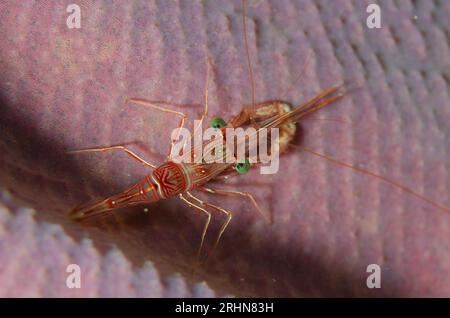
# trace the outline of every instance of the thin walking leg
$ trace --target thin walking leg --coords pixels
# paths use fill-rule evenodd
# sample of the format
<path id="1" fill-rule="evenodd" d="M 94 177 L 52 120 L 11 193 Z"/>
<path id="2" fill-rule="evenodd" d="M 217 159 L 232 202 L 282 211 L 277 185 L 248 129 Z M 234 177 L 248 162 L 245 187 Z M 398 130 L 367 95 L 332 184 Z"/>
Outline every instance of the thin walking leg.
<path id="1" fill-rule="evenodd" d="M 130 156 L 141 163 L 153 168 L 156 168 L 157 166 L 150 163 L 145 160 L 132 151 L 126 147 L 120 145 L 116 145 L 116 146 L 105 147 L 95 148 L 89 148 L 77 150 L 69 151 L 66 153 L 71 154 L 79 153 L 92 152 L 103 152 L 117 150 L 121 150 L 125 152 Z"/>
<path id="2" fill-rule="evenodd" d="M 203 230 L 201 238 L 201 242 L 197 253 L 197 258 L 200 259 L 200 255 L 204 242 L 205 236 L 211 220 L 211 213 L 199 206 L 186 199 L 183 195 L 184 194 L 179 194 L 179 198 L 183 201 L 191 208 L 196 209 L 206 214 L 207 214 L 208 217 Z"/>
<path id="3" fill-rule="evenodd" d="M 184 113 L 172 110 L 158 105 L 159 104 L 164 104 L 160 102 L 158 102 L 148 101 L 148 100 L 136 98 L 130 98 L 126 100 L 126 103 L 132 103 L 151 108 L 176 115 L 180 117 L 180 121 L 178 126 L 177 129 L 177 138 L 176 136 L 175 141 L 179 139 L 181 129 L 184 125 L 187 116 Z M 167 158 L 170 159 L 171 157 L 172 149 L 174 144 L 174 140 L 171 140 L 171 144 Z"/>
<path id="4" fill-rule="evenodd" d="M 211 255 L 216 248 L 225 230 L 229 224 L 231 220 L 233 215 L 231 211 L 226 210 L 220 207 L 202 200 L 194 196 L 189 192 L 186 192 L 187 195 L 194 200 L 201 204 L 201 205 L 210 207 L 215 209 L 222 213 L 224 213 L 227 217 L 227 219 L 222 225 L 213 247 L 210 253 L 208 253 L 208 258 L 210 254 Z"/>
<path id="5" fill-rule="evenodd" d="M 209 86 L 210 70 L 212 62 L 211 63 L 211 58 L 208 58 L 206 62 L 206 77 L 204 95 L 204 111 L 200 119 L 200 123 L 199 124 L 194 130 L 194 136 L 196 131 L 196 130 L 200 127 L 205 117 L 207 116 L 208 112 L 208 100 L 209 90 L 208 88 Z"/>
<path id="6" fill-rule="evenodd" d="M 211 63 L 212 63 L 210 58 L 208 58 L 206 62 L 206 78 L 204 90 L 204 110 L 199 122 L 197 126 L 194 126 L 194 131 L 193 136 L 196 136 L 197 132 L 202 126 L 203 121 L 206 116 L 207 116 L 208 112 L 208 101 L 209 89 L 208 91 L 210 73 Z M 196 153 L 195 148 L 193 152 L 193 157 L 195 158 L 196 157 Z M 182 149 L 184 149 L 186 144 L 186 140 L 184 145 Z M 201 135 L 200 138 L 202 138 Z"/>
<path id="7" fill-rule="evenodd" d="M 242 196 L 246 198 L 251 201 L 251 202 L 258 212 L 267 222 L 272 223 L 273 223 L 265 214 L 259 206 L 251 193 L 245 192 L 226 190 L 213 189 L 202 186 L 200 186 L 196 188 L 196 189 L 209 193 L 222 195 L 235 196 Z"/>

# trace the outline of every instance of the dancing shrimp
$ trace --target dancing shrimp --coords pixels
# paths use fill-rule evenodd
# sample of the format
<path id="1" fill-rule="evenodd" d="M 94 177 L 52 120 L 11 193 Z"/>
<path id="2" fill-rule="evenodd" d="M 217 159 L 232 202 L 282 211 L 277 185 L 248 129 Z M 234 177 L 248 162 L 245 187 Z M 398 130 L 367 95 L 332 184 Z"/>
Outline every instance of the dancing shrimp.
<path id="1" fill-rule="evenodd" d="M 211 214 L 206 208 L 212 208 L 226 215 L 227 219 L 222 226 L 216 240 L 214 247 L 218 244 L 222 235 L 232 218 L 232 212 L 218 206 L 199 199 L 190 192 L 195 189 L 212 194 L 241 196 L 248 199 L 260 214 L 267 218 L 252 195 L 246 192 L 211 189 L 205 186 L 208 182 L 216 178 L 227 178 L 233 175 L 246 174 L 250 168 L 249 161 L 233 163 L 209 163 L 203 162 L 197 163 L 177 162 L 171 161 L 173 141 L 169 151 L 168 160 L 159 166 L 150 163 L 128 148 L 122 145 L 107 147 L 76 150 L 68 153 L 102 152 L 117 150 L 124 151 L 134 159 L 147 166 L 154 169 L 152 173 L 146 176 L 130 188 L 115 195 L 79 206 L 71 211 L 71 215 L 74 219 L 81 220 L 94 216 L 104 214 L 112 210 L 137 205 L 153 203 L 165 199 L 177 197 L 190 207 L 207 215 L 207 220 L 203 229 L 200 246 L 198 252 L 200 253 L 211 218 Z M 294 123 L 305 116 L 332 103 L 343 96 L 338 85 L 324 91 L 301 106 L 291 109 L 290 105 L 281 101 L 267 102 L 245 108 L 227 123 L 223 119 L 213 118 L 211 122 L 211 127 L 219 129 L 234 128 L 249 124 L 255 128 L 257 133 L 262 129 L 279 128 L 280 154 L 286 151 L 295 134 L 296 127 Z M 127 101 L 177 115 L 181 118 L 178 129 L 183 127 L 186 115 L 161 106 L 154 102 L 138 99 L 131 99 Z M 208 91 L 206 87 L 205 92 L 205 107 L 200 122 L 208 115 Z"/>
<path id="2" fill-rule="evenodd" d="M 221 228 L 214 244 L 214 249 L 219 242 L 233 215 L 231 211 L 205 201 L 192 194 L 192 190 L 198 190 L 210 194 L 238 196 L 248 199 L 263 217 L 267 217 L 251 194 L 246 192 L 213 189 L 208 187 L 209 182 L 216 179 L 242 175 L 248 172 L 251 166 L 248 161 L 233 163 L 201 162 L 190 163 L 186 162 L 176 162 L 172 160 L 172 150 L 174 145 L 172 140 L 167 161 L 158 166 L 150 163 L 126 147 L 121 145 L 108 147 L 84 149 L 72 151 L 69 153 L 100 152 L 119 150 L 125 152 L 134 159 L 155 170 L 128 189 L 115 195 L 76 207 L 71 213 L 72 217 L 79 220 L 85 219 L 93 216 L 105 214 L 115 209 L 144 204 L 150 204 L 164 199 L 178 198 L 190 207 L 207 215 L 207 219 L 203 228 L 198 254 L 200 254 L 211 219 L 210 208 L 218 211 L 227 217 Z M 246 35 L 245 18 L 245 1 L 243 1 L 244 36 L 252 90 L 252 103 L 250 107 L 245 107 L 235 116 L 228 121 L 217 117 L 212 119 L 211 126 L 222 131 L 227 128 L 252 127 L 256 129 L 257 133 L 264 128 L 276 128 L 280 129 L 279 142 L 279 148 L 280 154 L 285 153 L 292 144 L 296 131 L 296 124 L 299 120 L 336 101 L 345 95 L 342 85 L 336 85 L 324 90 L 316 96 L 297 107 L 292 107 L 282 100 L 259 103 L 255 102 L 253 79 Z M 443 211 L 450 213 L 449 208 L 439 204 L 411 189 L 389 178 L 338 160 L 317 152 L 308 148 L 302 147 L 304 151 L 343 167 L 349 168 L 356 172 L 374 177 L 418 198 Z M 163 106 L 159 103 L 136 98 L 132 98 L 127 101 L 178 116 L 181 120 L 178 129 L 183 127 L 186 117 L 184 113 L 172 110 Z M 199 122 L 204 120 L 208 113 L 208 70 L 205 91 L 204 111 Z"/>

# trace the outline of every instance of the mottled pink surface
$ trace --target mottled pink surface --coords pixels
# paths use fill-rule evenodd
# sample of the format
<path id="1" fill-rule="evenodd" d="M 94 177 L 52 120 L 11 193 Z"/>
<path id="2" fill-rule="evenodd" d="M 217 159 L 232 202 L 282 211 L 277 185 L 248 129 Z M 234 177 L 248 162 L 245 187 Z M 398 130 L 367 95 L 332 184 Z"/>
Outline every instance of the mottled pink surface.
<path id="1" fill-rule="evenodd" d="M 263 208 L 274 216 L 274 225 L 266 224 L 246 201 L 210 197 L 235 212 L 232 222 L 211 260 L 193 273 L 195 255 L 205 218 L 176 200 L 154 204 L 146 214 L 139 208 L 117 211 L 116 216 L 86 227 L 67 218 L 68 210 L 91 197 L 109 195 L 125 188 L 150 171 L 122 153 L 66 155 L 68 149 L 127 143 L 151 162 L 161 162 L 167 152 L 171 128 L 176 126 L 176 118 L 123 103 L 126 97 L 138 97 L 175 103 L 193 119 L 199 116 L 202 108 L 207 56 L 213 59 L 214 67 L 209 88 L 211 114 L 229 117 L 251 101 L 249 78 L 244 55 L 241 1 L 159 1 L 81 1 L 82 28 L 70 30 L 65 26 L 67 1 L 0 1 L 0 181 L 2 188 L 0 211 L 0 296 L 291 296 L 450 296 L 450 216 L 376 179 L 361 175 L 296 150 L 283 157 L 279 174 L 261 177 L 257 169 L 226 187 L 253 192 Z M 382 9 L 382 28 L 369 30 L 365 25 L 367 1 L 252 1 L 248 4 L 248 32 L 257 100 L 283 99 L 296 104 L 343 79 L 357 87 L 345 99 L 317 114 L 316 118 L 337 119 L 341 121 L 307 120 L 302 124 L 304 136 L 297 141 L 316 150 L 391 177 L 450 207 L 450 125 L 449 83 L 450 79 L 450 1 L 378 1 Z M 66 266 L 72 262 L 82 266 L 82 288 L 77 290 L 65 288 Z M 382 289 L 370 290 L 365 286 L 367 264 L 378 263 L 382 269 Z M 206 248 L 210 246 L 224 218 L 215 214 Z"/>

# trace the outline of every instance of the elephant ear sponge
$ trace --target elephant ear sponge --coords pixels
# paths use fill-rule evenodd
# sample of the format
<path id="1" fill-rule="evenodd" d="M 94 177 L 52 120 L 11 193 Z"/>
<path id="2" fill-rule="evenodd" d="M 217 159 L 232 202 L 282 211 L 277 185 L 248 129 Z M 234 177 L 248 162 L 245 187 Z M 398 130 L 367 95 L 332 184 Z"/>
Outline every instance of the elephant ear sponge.
<path id="1" fill-rule="evenodd" d="M 0 189 L 8 189 L 9 196 L 0 191 L 0 296 L 106 297 L 153 296 L 184 297 L 233 295 L 249 297 L 390 297 L 448 297 L 450 293 L 450 217 L 376 179 L 344 169 L 302 151 L 302 146 L 393 177 L 436 201 L 450 205 L 450 164 L 449 23 L 450 1 L 381 1 L 381 29 L 367 29 L 367 3 L 376 1 L 325 1 L 319 0 L 247 1 L 247 34 L 254 75 L 256 102 L 284 100 L 295 106 L 341 80 L 358 87 L 341 103 L 298 124 L 295 145 L 280 158 L 280 172 L 271 176 L 250 173 L 210 188 L 234 190 L 253 196 L 275 221 L 269 226 L 253 211 L 251 200 L 203 193 L 202 199 L 223 204 L 234 219 L 211 258 L 193 274 L 192 265 L 206 218 L 171 200 L 148 208 L 152 212 L 143 214 L 141 208 L 121 210 L 113 216 L 123 223 L 101 227 L 82 226 L 67 217 L 69 210 L 89 198 L 100 197 L 125 189 L 152 170 L 119 153 L 67 156 L 68 150 L 128 143 L 146 159 L 159 164 L 164 159 L 177 118 L 124 103 L 125 98 L 133 97 L 169 103 L 192 119 L 198 118 L 203 107 L 188 107 L 203 102 L 205 89 L 205 55 L 214 60 L 209 99 L 211 117 L 220 115 L 227 121 L 252 101 L 242 28 L 241 1 L 84 1 L 81 10 L 81 29 L 68 29 L 66 8 L 61 1 L 0 1 Z M 382 289 L 367 289 L 368 264 L 381 264 Z M 80 264 L 82 289 L 65 287 L 68 264 Z M 223 213 L 213 211 L 212 226 L 217 231 L 225 220 Z M 203 280 L 217 293 L 190 282 Z M 348 124 L 334 121 L 343 117 Z"/>

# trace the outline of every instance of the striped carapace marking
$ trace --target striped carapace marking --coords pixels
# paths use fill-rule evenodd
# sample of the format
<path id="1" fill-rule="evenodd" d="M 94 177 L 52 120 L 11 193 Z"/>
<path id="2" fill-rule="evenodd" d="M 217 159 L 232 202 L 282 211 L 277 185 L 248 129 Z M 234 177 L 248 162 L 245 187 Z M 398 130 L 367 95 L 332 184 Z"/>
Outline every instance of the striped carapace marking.
<path id="1" fill-rule="evenodd" d="M 169 161 L 159 167 L 153 171 L 152 177 L 152 181 L 156 184 L 158 193 L 162 198 L 166 198 L 174 196 L 185 191 L 190 188 L 190 182 L 187 178 L 186 172 L 182 165 Z"/>
<path id="2" fill-rule="evenodd" d="M 136 204 L 148 202 L 155 202 L 159 200 L 160 196 L 157 190 L 157 186 L 151 180 L 150 176 L 147 176 L 139 182 L 134 185 L 125 192 L 111 197 L 105 201 L 109 208 L 114 208 L 118 204 L 122 204 L 126 202 L 128 204 Z"/>

